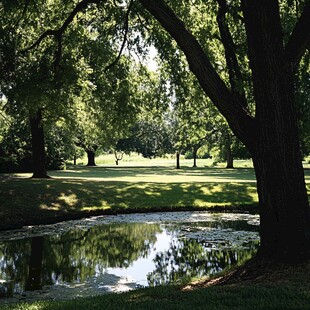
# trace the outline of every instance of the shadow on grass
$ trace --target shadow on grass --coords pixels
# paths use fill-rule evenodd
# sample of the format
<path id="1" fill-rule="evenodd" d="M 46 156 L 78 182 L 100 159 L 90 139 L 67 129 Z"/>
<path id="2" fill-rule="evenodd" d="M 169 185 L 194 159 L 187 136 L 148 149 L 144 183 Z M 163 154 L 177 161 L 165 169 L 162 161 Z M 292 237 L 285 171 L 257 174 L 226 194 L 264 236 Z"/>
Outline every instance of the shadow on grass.
<path id="1" fill-rule="evenodd" d="M 0 224 L 0 229 L 8 229 L 25 225 L 54 222 L 58 220 L 75 218 L 83 216 L 100 214 L 172 210 L 195 210 L 216 205 L 252 205 L 257 202 L 255 185 L 243 183 L 173 183 L 125 182 L 78 179 L 45 179 L 41 180 L 31 179 L 8 179 L 0 185 L 0 216 L 2 220 Z"/>
<path id="2" fill-rule="evenodd" d="M 152 175 L 161 176 L 173 176 L 177 177 L 195 176 L 200 176 L 225 180 L 238 182 L 239 180 L 256 181 L 255 176 L 254 169 L 250 168 L 231 169 L 219 168 L 195 168 L 185 167 L 181 169 L 176 169 L 172 167 L 142 167 L 138 166 L 128 167 L 102 167 L 98 166 L 94 167 L 78 166 L 70 166 L 70 169 L 63 171 L 54 171 L 50 174 L 55 177 L 68 178 L 104 178 L 102 179 L 111 178 L 134 177 L 140 177 Z"/>

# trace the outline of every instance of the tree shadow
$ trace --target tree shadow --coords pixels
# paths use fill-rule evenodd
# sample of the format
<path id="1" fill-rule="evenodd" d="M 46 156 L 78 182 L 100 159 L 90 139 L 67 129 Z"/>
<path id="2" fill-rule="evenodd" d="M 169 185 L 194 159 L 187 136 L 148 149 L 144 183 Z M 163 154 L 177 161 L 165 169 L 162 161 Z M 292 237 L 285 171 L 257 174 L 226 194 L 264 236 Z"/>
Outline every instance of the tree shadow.
<path id="1" fill-rule="evenodd" d="M 173 167 L 154 166 L 150 167 L 141 166 L 119 167 L 102 167 L 98 166 L 94 167 L 76 166 L 64 171 L 54 171 L 50 173 L 51 176 L 59 178 L 81 178 L 108 179 L 114 178 L 116 179 L 126 177 L 142 177 L 155 175 L 158 176 L 186 176 L 199 176 L 203 177 L 216 178 L 217 180 L 230 181 L 232 180 L 237 181 L 241 180 L 246 181 L 255 181 L 255 174 L 253 168 L 240 168 L 236 169 L 214 168 L 199 168 L 185 167 L 181 169 L 176 169 Z"/>
<path id="2" fill-rule="evenodd" d="M 39 180 L 31 179 L 10 179 L 2 183 L 0 191 L 1 196 L 0 201 L 1 205 L 0 214 L 1 218 L 0 229 L 8 229 L 21 226 L 45 223 L 52 223 L 56 221 L 82 217 L 82 216 L 131 212 L 139 212 L 171 210 L 196 210 L 200 207 L 205 207 L 217 205 L 251 205 L 257 203 L 256 188 L 252 184 L 240 183 L 190 183 L 128 182 L 85 179 L 52 179 Z"/>

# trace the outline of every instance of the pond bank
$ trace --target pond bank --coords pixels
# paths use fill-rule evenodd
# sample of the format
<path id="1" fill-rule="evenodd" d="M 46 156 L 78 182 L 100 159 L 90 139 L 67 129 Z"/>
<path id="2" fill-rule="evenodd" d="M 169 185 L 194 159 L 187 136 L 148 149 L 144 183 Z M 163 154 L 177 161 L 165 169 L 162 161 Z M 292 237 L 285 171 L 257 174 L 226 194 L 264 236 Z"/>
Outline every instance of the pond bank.
<path id="1" fill-rule="evenodd" d="M 254 204 L 255 205 L 217 205 L 205 207 L 183 206 L 158 207 L 133 209 L 129 208 L 125 209 L 118 208 L 103 210 L 80 211 L 80 212 L 66 210 L 66 212 L 59 211 L 55 212 L 49 211 L 39 216 L 35 213 L 27 213 L 20 217 L 14 216 L 14 210 L 11 217 L 3 219 L 0 223 L 0 231 L 19 229 L 24 227 L 38 225 L 47 225 L 59 223 L 66 221 L 77 220 L 99 216 L 105 216 L 125 214 L 140 214 L 149 213 L 172 212 L 199 212 L 222 213 L 235 213 L 258 214 L 258 205 Z"/>

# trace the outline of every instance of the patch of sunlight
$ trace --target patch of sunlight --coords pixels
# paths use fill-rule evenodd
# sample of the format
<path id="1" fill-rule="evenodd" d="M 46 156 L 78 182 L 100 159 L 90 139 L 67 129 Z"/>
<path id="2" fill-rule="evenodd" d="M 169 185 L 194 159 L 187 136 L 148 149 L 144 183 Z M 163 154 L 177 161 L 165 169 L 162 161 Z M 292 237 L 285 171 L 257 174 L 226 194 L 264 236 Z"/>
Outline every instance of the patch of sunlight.
<path id="1" fill-rule="evenodd" d="M 208 189 L 209 192 L 213 194 L 215 193 L 222 192 L 223 192 L 223 186 L 221 185 L 213 185 L 212 189 Z M 204 193 L 205 193 L 205 189 L 206 189 L 208 188 L 203 188 Z"/>
<path id="2" fill-rule="evenodd" d="M 206 202 L 205 200 L 201 199 L 195 199 L 193 203 L 193 205 L 200 207 L 206 206 L 209 207 L 209 206 L 212 207 L 216 204 L 213 202 Z M 219 206 L 231 205 L 233 203 L 229 202 L 217 202 L 216 205 Z"/>
<path id="3" fill-rule="evenodd" d="M 160 192 L 150 191 L 146 191 L 148 190 L 144 191 L 144 194 L 150 196 L 157 196 L 157 197 L 161 196 L 161 193 Z"/>
<path id="4" fill-rule="evenodd" d="M 81 210 L 84 211 L 102 210 L 107 210 L 111 209 L 111 206 L 108 205 L 107 202 L 101 202 L 103 203 L 99 206 L 87 206 L 82 208 Z"/>
<path id="5" fill-rule="evenodd" d="M 61 194 L 58 198 L 58 200 L 62 203 L 64 203 L 70 206 L 75 206 L 73 205 L 77 204 L 78 200 L 77 196 L 75 194 L 71 194 L 67 195 L 65 193 L 61 193 Z"/>
<path id="6" fill-rule="evenodd" d="M 28 304 L 22 305 L 21 306 L 20 308 L 17 309 L 24 310 L 41 310 L 46 309 L 46 305 L 45 307 L 44 303 L 36 303 L 32 304 Z"/>
<path id="7" fill-rule="evenodd" d="M 58 203 L 53 203 L 50 205 L 42 204 L 40 205 L 40 209 L 47 210 L 51 210 L 58 211 L 61 207 L 62 206 Z"/>
<path id="8" fill-rule="evenodd" d="M 18 178 L 31 178 L 32 174 L 33 173 L 13 173 L 12 176 Z"/>

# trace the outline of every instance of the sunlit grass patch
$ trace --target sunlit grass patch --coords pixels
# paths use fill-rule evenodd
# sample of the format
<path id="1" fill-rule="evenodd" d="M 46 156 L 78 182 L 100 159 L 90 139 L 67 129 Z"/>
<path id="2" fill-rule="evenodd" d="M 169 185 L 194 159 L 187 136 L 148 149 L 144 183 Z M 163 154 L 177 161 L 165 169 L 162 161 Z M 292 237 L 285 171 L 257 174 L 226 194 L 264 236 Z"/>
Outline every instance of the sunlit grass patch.
<path id="1" fill-rule="evenodd" d="M 86 167 L 74 167 L 73 170 L 51 172 L 52 179 L 28 179 L 19 174 L 17 178 L 13 177 L 2 180 L 0 188 L 0 216 L 4 219 L 0 224 L 0 228 L 9 227 L 19 225 L 52 222 L 59 219 L 103 213 L 140 212 L 152 211 L 209 209 L 215 206 L 246 206 L 250 211 L 249 206 L 257 205 L 258 200 L 254 173 L 254 169 L 237 169 L 205 168 L 189 168 L 178 170 L 167 167 L 130 167 L 124 168 L 96 167 L 92 168 Z M 310 193 L 310 186 L 308 182 L 307 187 Z M 309 176 L 310 172 L 306 171 L 306 176 Z"/>

